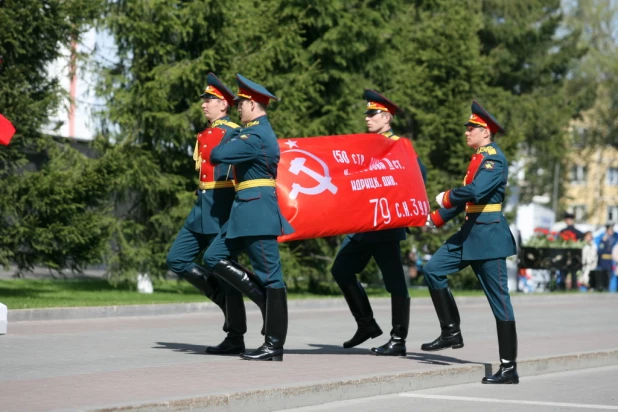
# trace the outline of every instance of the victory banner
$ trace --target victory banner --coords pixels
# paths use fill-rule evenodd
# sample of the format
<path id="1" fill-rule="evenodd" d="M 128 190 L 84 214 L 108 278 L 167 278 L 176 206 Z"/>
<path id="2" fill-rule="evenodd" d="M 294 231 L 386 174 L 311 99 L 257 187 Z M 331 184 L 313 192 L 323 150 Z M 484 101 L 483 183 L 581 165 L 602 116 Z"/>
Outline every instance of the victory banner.
<path id="1" fill-rule="evenodd" d="M 430 211 L 425 188 L 415 152 L 411 142 L 404 138 L 394 140 L 378 134 L 356 134 L 279 140 L 281 159 L 278 167 L 277 188 L 279 205 L 284 216 L 295 229 L 295 233 L 278 237 L 279 242 L 412 226 L 423 226 Z"/>

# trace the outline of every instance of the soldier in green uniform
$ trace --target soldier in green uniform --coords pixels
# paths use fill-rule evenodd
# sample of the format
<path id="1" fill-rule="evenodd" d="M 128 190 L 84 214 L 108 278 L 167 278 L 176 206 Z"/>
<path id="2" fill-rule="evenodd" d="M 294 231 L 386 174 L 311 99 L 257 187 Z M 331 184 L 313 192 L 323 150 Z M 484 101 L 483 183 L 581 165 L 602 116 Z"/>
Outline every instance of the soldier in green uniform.
<path id="1" fill-rule="evenodd" d="M 346 235 L 331 269 L 331 273 L 339 286 L 357 323 L 357 330 L 354 336 L 343 344 L 343 348 L 351 348 L 383 333 L 374 318 L 371 306 L 365 291 L 356 276 L 366 267 L 370 259 L 374 258 L 383 275 L 385 286 L 391 297 L 392 321 L 391 339 L 384 345 L 370 350 L 377 355 L 386 356 L 406 356 L 405 342 L 408 335 L 410 302 L 400 250 L 400 241 L 406 239 L 406 228 L 397 228 Z M 381 134 L 386 139 L 397 140 L 401 137 L 394 134 L 391 128 L 392 117 L 400 111 L 399 107 L 378 92 L 367 89 L 363 93 L 367 104 L 365 118 L 369 132 Z M 418 162 L 424 181 L 426 178 L 425 167 L 419 158 Z"/>
<path id="2" fill-rule="evenodd" d="M 204 268 L 194 263 L 195 257 L 208 246 L 219 232 L 222 225 L 228 220 L 235 194 L 233 178 L 230 165 L 224 164 L 212 165 L 209 160 L 211 150 L 221 142 L 227 142 L 238 136 L 240 126 L 230 121 L 228 113 L 234 102 L 235 95 L 212 73 L 207 75 L 207 87 L 201 96 L 203 100 L 202 109 L 209 123 L 208 127 L 198 134 L 194 154 L 195 166 L 199 173 L 199 187 L 196 202 L 174 242 L 167 256 L 167 264 L 170 270 L 188 281 L 221 308 L 225 317 L 224 330 L 228 335 L 220 345 L 206 348 L 208 353 L 217 354 L 238 354 L 245 350 L 243 335 L 246 331 L 246 317 L 242 294 L 228 285 L 221 285 L 217 277 Z"/>
<path id="3" fill-rule="evenodd" d="M 219 145 L 212 151 L 210 160 L 213 164 L 232 163 L 236 182 L 236 194 L 228 221 L 204 254 L 204 263 L 213 273 L 245 294 L 259 306 L 263 307 L 265 298 L 265 342 L 255 351 L 241 354 L 242 360 L 281 361 L 283 357 L 283 347 L 286 338 L 288 322 L 286 289 L 283 280 L 277 237 L 284 234 L 292 233 L 293 229 L 281 213 L 277 200 L 276 181 L 280 152 L 276 136 L 267 118 L 266 109 L 270 99 L 277 99 L 267 89 L 237 73 L 238 93 L 238 110 L 244 126 L 236 137 Z M 230 259 L 238 254 L 246 250 L 255 274 L 250 272 Z"/>
<path id="4" fill-rule="evenodd" d="M 426 280 L 441 327 L 441 334 L 435 341 L 421 345 L 421 350 L 434 351 L 450 348 L 462 348 L 464 344 L 460 328 L 460 318 L 456 303 L 448 288 L 447 275 L 457 272 L 470 265 L 476 274 L 488 300 L 496 320 L 501 366 L 495 375 L 483 378 L 482 382 L 489 384 L 517 384 L 519 380 L 516 368 L 517 346 L 516 326 L 507 283 L 506 257 L 516 254 L 515 242 L 505 218 L 501 212 L 508 178 L 508 163 L 503 153 L 494 140 L 496 133 L 504 133 L 503 127 L 474 100 L 472 104 L 472 114 L 466 124 L 467 145 L 475 150 L 464 179 L 464 186 L 440 193 L 435 199 L 441 207 L 428 215 L 427 225 L 439 227 L 462 212 L 466 212 L 464 224 L 459 231 L 448 239 L 423 268 L 422 272 Z"/>

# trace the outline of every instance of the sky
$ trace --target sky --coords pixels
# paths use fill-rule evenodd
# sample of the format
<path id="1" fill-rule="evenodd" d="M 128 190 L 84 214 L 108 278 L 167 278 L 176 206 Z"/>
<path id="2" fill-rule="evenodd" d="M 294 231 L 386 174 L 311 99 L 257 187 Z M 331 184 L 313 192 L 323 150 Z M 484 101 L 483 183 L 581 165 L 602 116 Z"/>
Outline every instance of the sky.
<path id="1" fill-rule="evenodd" d="M 75 101 L 74 134 L 70 136 L 69 119 L 69 111 L 70 101 L 67 96 L 60 108 L 50 119 L 50 123 L 43 128 L 45 132 L 56 135 L 73 138 L 79 140 L 92 140 L 97 132 L 96 116 L 92 113 L 99 109 L 105 102 L 101 99 L 96 97 L 94 90 L 96 78 L 95 78 L 93 62 L 107 62 L 114 61 L 116 56 L 116 49 L 113 38 L 108 32 L 97 31 L 93 28 L 86 32 L 77 46 L 77 52 L 85 58 L 78 61 L 75 83 Z M 70 49 L 62 47 L 61 52 L 61 57 L 48 66 L 48 71 L 50 78 L 57 77 L 62 87 L 68 94 L 70 89 L 69 68 L 70 64 Z M 59 130 L 54 131 L 55 125 L 59 122 L 63 122 Z"/>

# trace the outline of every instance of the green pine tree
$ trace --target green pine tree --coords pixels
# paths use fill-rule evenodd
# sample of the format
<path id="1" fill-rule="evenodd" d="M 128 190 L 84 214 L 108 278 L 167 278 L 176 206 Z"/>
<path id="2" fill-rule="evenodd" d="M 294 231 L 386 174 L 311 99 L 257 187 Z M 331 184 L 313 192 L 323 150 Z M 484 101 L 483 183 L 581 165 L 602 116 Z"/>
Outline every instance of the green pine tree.
<path id="1" fill-rule="evenodd" d="M 60 272 L 65 269 L 80 270 L 87 264 L 100 261 L 107 246 L 106 231 L 110 223 L 106 212 L 104 186 L 100 180 L 108 167 L 104 162 L 90 162 L 67 144 L 41 132 L 51 115 L 63 102 L 64 97 L 57 78 L 50 78 L 46 67 L 61 55 L 61 46 L 68 47 L 72 40 L 78 40 L 85 27 L 100 14 L 100 2 L 88 0 L 59 1 L 55 0 L 4 0 L 0 9 L 0 54 L 2 61 L 0 68 L 0 112 L 12 121 L 17 131 L 9 146 L 0 147 L 0 177 L 3 189 L 0 193 L 0 265 L 16 264 L 19 272 L 26 271 L 39 264 Z"/>

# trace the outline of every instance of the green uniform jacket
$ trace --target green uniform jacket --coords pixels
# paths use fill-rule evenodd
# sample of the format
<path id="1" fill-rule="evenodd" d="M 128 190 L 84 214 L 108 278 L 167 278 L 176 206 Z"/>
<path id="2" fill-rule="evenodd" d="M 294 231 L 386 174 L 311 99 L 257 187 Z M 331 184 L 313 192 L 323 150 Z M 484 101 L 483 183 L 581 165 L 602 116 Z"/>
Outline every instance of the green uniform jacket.
<path id="1" fill-rule="evenodd" d="M 210 160 L 212 164 L 227 163 L 234 165 L 235 175 L 238 184 L 246 181 L 258 179 L 276 179 L 280 153 L 279 147 L 276 136 L 266 116 L 262 116 L 245 125 L 240 131 L 238 137 L 234 137 L 229 141 L 223 142 L 212 151 Z M 223 229 L 229 239 L 252 236 L 276 236 L 293 233 L 292 227 L 282 215 L 278 204 L 276 188 L 267 186 L 244 189 L 237 192 L 232 207 L 227 227 Z"/>
<path id="2" fill-rule="evenodd" d="M 469 167 L 469 173 L 473 172 L 473 178 L 469 176 L 471 182 L 459 188 L 449 190 L 445 195 L 445 207 L 432 212 L 431 217 L 436 226 L 440 226 L 462 212 L 466 210 L 466 204 L 470 202 L 476 205 L 501 204 L 505 197 L 505 193 L 508 176 L 508 161 L 496 143 L 492 142 L 488 145 L 477 149 L 474 156 L 482 156 L 475 171 Z M 460 230 L 448 239 L 445 243 L 449 251 L 462 249 L 462 260 L 485 260 L 506 257 L 516 254 L 515 242 L 503 213 L 499 211 L 467 214 L 463 225 Z"/>
<path id="3" fill-rule="evenodd" d="M 227 222 L 235 195 L 234 187 L 230 188 L 222 188 L 197 191 L 197 199 L 195 204 L 185 222 L 183 226 L 194 233 L 207 234 L 217 234 L 223 225 Z M 237 137 L 240 130 L 240 126 L 230 121 L 228 116 L 226 116 L 214 122 L 210 127 L 216 127 L 225 130 L 225 134 L 221 141 L 222 145 Z M 212 180 L 217 181 L 224 181 L 233 177 L 229 164 L 221 163 L 213 167 L 214 175 Z"/>

